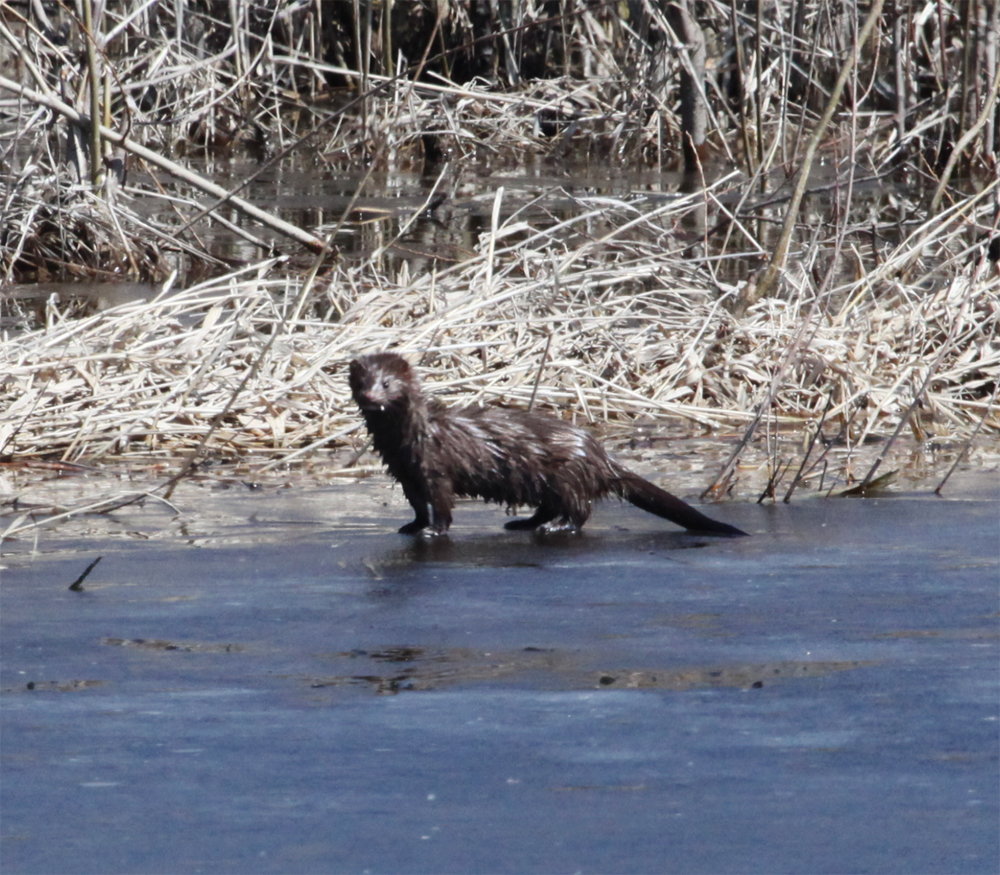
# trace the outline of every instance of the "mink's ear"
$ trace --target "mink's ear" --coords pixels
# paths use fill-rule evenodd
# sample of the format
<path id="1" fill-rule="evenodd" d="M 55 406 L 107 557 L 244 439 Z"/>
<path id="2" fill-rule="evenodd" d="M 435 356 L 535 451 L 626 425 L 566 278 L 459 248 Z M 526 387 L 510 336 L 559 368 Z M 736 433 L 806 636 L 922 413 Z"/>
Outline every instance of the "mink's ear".
<path id="1" fill-rule="evenodd" d="M 386 353 L 382 355 L 382 363 L 385 368 L 401 376 L 408 377 L 412 375 L 412 370 L 407 360 L 398 354 L 392 353 Z"/>
<path id="2" fill-rule="evenodd" d="M 365 365 L 359 358 L 350 362 L 349 369 L 349 385 L 353 388 L 361 386 Z"/>

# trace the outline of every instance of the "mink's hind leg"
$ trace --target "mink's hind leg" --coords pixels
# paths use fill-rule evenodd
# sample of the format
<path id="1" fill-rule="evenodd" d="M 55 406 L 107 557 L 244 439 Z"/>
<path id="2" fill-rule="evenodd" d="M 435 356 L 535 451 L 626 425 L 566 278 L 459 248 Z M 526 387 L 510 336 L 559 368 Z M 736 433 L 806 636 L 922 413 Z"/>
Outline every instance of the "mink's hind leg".
<path id="1" fill-rule="evenodd" d="M 543 534 L 556 533 L 579 533 L 590 516 L 590 502 L 576 506 L 570 505 L 564 507 L 538 527 L 536 531 Z"/>
<path id="2" fill-rule="evenodd" d="M 397 533 L 408 535 L 417 535 L 433 537 L 446 535 L 448 527 L 437 524 L 432 525 L 428 522 L 421 522 L 419 519 L 414 521 L 399 528 Z"/>
<path id="3" fill-rule="evenodd" d="M 532 530 L 550 522 L 557 516 L 557 510 L 543 505 L 536 510 L 533 516 L 529 518 L 515 519 L 509 521 L 504 524 L 504 528 L 508 530 Z"/>
<path id="4" fill-rule="evenodd" d="M 580 533 L 580 526 L 565 517 L 555 521 L 547 522 L 537 528 L 536 531 L 543 534 L 560 533 Z"/>

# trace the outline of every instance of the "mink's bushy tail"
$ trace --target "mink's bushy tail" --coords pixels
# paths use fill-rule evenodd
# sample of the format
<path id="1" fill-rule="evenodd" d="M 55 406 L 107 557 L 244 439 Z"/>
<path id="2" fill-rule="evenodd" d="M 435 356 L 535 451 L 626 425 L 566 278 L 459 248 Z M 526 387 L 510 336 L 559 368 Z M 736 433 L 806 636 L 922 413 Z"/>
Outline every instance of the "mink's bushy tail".
<path id="1" fill-rule="evenodd" d="M 618 472 L 618 495 L 643 510 L 675 523 L 689 530 L 706 534 L 729 536 L 744 536 L 748 534 L 733 526 L 711 519 L 680 499 L 636 474 L 621 468 Z"/>

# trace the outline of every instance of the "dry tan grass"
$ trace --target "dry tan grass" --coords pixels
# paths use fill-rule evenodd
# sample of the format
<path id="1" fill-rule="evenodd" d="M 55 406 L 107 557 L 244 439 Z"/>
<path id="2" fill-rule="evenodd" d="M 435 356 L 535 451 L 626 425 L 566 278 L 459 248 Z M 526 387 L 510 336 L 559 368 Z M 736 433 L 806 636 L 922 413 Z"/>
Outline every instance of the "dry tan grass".
<path id="1" fill-rule="evenodd" d="M 584 422 L 682 417 L 710 429 L 746 430 L 741 492 L 763 475 L 772 484 L 764 493 L 779 498 L 796 476 L 820 491 L 877 471 L 862 448 L 870 435 L 882 438 L 880 462 L 903 427 L 927 447 L 1000 432 L 994 391 L 1000 375 L 1000 278 L 983 258 L 943 264 L 945 280 L 924 277 L 920 286 L 892 278 L 907 254 L 898 251 L 863 279 L 818 293 L 807 271 L 789 271 L 783 296 L 737 307 L 747 285 L 719 283 L 706 268 L 664 248 L 687 205 L 683 198 L 647 209 L 604 201 L 600 205 L 602 238 L 496 222 L 471 259 L 435 274 L 386 276 L 370 264 L 337 268 L 313 289 L 277 261 L 265 261 L 222 278 L 81 318 L 63 318 L 53 309 L 47 327 L 0 342 L 0 452 L 12 464 L 161 458 L 174 471 L 180 458 L 235 460 L 253 473 L 325 457 L 328 447 L 361 449 L 366 441 L 346 386 L 346 363 L 358 353 L 393 348 L 424 366 L 429 387 L 451 401 L 529 404 L 542 365 L 535 405 Z M 4 538 L 84 513 L 102 512 L 153 493 L 120 490 L 63 507 L 5 510 Z M 776 434 L 799 433 L 802 458 L 778 458 Z M 927 239 L 920 233 L 907 243 L 910 260 Z M 804 449 L 819 429 L 832 444 Z M 331 320 L 304 318 L 308 312 L 329 312 Z M 715 494 L 733 489 L 726 475 Z M 170 495 L 170 480 L 152 489 Z"/>
<path id="2" fill-rule="evenodd" d="M 556 230 L 538 231 L 516 222 L 482 235 L 477 255 L 453 268 L 416 277 L 382 275 L 369 264 L 338 268 L 323 280 L 316 309 L 339 313 L 339 320 L 323 322 L 300 318 L 302 279 L 267 261 L 189 289 L 78 319 L 52 318 L 48 327 L 0 343 L 0 446 L 7 457 L 77 460 L 193 447 L 236 392 L 251 366 L 257 368 L 208 442 L 215 453 L 272 458 L 343 440 L 358 427 L 344 378 L 344 364 L 360 352 L 393 348 L 426 366 L 430 385 L 449 398 L 526 405 L 548 346 L 536 404 L 591 422 L 650 415 L 687 417 L 709 427 L 750 422 L 762 408 L 781 425 L 815 423 L 826 409 L 826 425 L 851 422 L 855 438 L 891 433 L 904 415 L 923 438 L 952 440 L 968 435 L 983 417 L 987 431 L 1000 429 L 989 395 L 1000 374 L 1000 283 L 985 263 L 967 262 L 930 291 L 892 278 L 895 255 L 877 272 L 818 296 L 808 276 L 790 270 L 785 295 L 752 303 L 740 317 L 730 310 L 740 291 L 659 247 L 686 204 L 682 198 L 638 214 L 634 205 L 600 205 L 602 220 L 614 230 L 569 249 Z"/>

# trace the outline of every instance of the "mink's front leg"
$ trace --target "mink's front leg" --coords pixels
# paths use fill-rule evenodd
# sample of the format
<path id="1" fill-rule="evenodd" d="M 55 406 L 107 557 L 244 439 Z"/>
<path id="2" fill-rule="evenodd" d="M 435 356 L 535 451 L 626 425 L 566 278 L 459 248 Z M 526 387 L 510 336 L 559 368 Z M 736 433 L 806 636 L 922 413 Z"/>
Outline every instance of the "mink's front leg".
<path id="1" fill-rule="evenodd" d="M 398 533 L 409 535 L 419 534 L 431 524 L 430 507 L 425 491 L 415 486 L 407 480 L 402 480 L 404 494 L 415 512 L 415 519 L 411 522 L 398 529 Z"/>
<path id="2" fill-rule="evenodd" d="M 450 485 L 446 480 L 435 480 L 422 489 L 404 485 L 404 493 L 414 510 L 416 519 L 397 530 L 400 534 L 415 535 L 421 534 L 442 535 L 447 533 L 452 521 L 451 509 L 453 501 Z"/>

